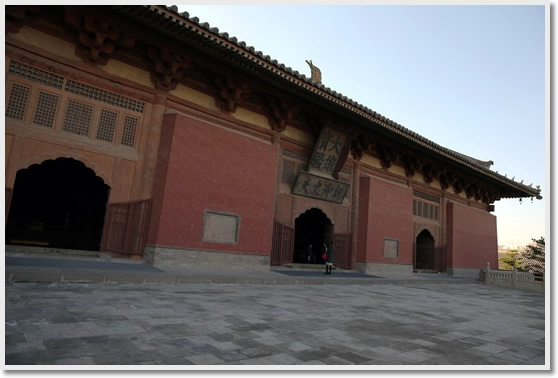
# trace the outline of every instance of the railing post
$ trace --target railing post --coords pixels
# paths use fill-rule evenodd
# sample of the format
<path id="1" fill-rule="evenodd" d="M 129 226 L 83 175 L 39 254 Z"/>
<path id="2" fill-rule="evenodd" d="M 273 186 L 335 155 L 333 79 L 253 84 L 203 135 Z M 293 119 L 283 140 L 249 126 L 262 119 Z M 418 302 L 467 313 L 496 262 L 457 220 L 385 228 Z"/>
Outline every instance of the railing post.
<path id="1" fill-rule="evenodd" d="M 484 282 L 487 283 L 488 283 L 489 279 L 490 269 L 490 262 L 487 262 L 484 269 L 481 269 L 479 275 L 479 279 Z"/>
<path id="2" fill-rule="evenodd" d="M 517 285 L 518 273 L 517 269 L 514 263 L 514 267 L 512 271 L 512 286 L 514 289 Z"/>

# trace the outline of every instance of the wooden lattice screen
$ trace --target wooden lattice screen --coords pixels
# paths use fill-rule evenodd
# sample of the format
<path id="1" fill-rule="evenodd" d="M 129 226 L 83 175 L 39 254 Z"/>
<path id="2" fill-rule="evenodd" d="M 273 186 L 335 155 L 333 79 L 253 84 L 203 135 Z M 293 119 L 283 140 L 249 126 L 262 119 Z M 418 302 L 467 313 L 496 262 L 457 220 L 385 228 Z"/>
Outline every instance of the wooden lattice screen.
<path id="1" fill-rule="evenodd" d="M 293 262 L 294 240 L 294 229 L 288 226 L 275 221 L 274 220 L 273 241 L 271 259 L 271 265 L 281 265 Z"/>
<path id="2" fill-rule="evenodd" d="M 334 264 L 340 268 L 351 269 L 351 257 L 350 259 L 352 234 L 350 232 L 345 234 L 334 234 L 333 249 L 334 247 Z"/>

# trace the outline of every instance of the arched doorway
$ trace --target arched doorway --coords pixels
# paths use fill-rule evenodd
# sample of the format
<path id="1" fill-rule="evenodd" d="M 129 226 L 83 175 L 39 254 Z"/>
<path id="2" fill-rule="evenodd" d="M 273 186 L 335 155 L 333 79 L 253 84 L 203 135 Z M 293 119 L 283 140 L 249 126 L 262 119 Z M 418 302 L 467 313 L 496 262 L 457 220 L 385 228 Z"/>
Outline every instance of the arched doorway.
<path id="1" fill-rule="evenodd" d="M 55 160 L 48 160 L 17 172 L 6 228 L 6 244 L 19 245 L 31 245 L 58 248 L 90 250 L 99 250 L 101 240 L 106 207 L 109 194 L 109 186 L 90 169 L 81 162 L 70 158 L 59 158 Z"/>
<path id="2" fill-rule="evenodd" d="M 312 208 L 299 216 L 295 221 L 295 237 L 293 263 L 321 263 L 322 248 L 324 243 L 332 244 L 333 240 L 333 224 L 324 212 L 316 208 Z M 308 246 L 312 244 L 312 256 L 308 256 Z"/>
<path id="3" fill-rule="evenodd" d="M 417 236 L 416 241 L 416 249 L 415 270 L 434 270 L 434 260 L 435 242 L 433 237 L 429 231 L 425 229 Z"/>

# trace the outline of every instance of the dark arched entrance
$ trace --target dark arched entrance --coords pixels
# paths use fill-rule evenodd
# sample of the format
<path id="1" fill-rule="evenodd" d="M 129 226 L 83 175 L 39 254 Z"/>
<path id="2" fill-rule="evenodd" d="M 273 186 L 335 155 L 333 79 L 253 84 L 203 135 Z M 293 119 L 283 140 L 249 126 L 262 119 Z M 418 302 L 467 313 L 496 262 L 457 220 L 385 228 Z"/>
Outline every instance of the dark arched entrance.
<path id="1" fill-rule="evenodd" d="M 295 221 L 295 237 L 293 262 L 298 263 L 322 263 L 321 258 L 323 243 L 333 243 L 333 225 L 325 213 L 316 208 L 312 208 L 299 216 Z M 308 245 L 312 245 L 313 256 L 308 259 Z"/>
<path id="2" fill-rule="evenodd" d="M 110 188 L 93 171 L 77 160 L 66 158 L 59 158 L 30 166 L 17 172 L 6 228 L 6 244 L 35 245 L 55 248 L 99 250 L 101 240 L 106 207 Z"/>
<path id="3" fill-rule="evenodd" d="M 434 270 L 434 258 L 435 242 L 433 237 L 428 230 L 424 230 L 416 237 L 416 263 L 415 270 Z"/>

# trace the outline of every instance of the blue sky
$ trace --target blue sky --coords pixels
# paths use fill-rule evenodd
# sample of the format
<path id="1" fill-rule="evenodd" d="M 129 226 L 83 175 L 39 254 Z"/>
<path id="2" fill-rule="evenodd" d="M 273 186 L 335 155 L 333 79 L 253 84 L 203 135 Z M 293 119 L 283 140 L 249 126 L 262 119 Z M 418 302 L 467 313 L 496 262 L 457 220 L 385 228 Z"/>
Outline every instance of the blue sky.
<path id="1" fill-rule="evenodd" d="M 245 42 L 289 67 L 309 77 L 311 72 L 304 60 L 311 60 L 321 71 L 324 85 L 443 146 L 482 160 L 494 160 L 492 169 L 527 184 L 540 185 L 544 199 L 536 201 L 507 199 L 496 202 L 499 244 L 514 247 L 527 245 L 533 238 L 545 236 L 545 210 L 549 194 L 546 190 L 545 117 L 545 5 L 369 5 L 179 5 L 179 9 Z"/>

